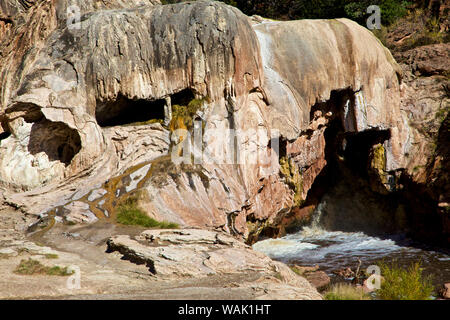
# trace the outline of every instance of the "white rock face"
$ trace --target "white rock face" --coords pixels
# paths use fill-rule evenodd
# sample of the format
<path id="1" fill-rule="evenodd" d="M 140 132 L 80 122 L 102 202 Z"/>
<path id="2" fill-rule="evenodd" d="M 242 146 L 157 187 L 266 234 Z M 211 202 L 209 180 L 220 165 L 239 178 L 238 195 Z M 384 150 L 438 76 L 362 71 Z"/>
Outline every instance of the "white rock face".
<path id="1" fill-rule="evenodd" d="M 390 131 L 390 138 L 385 142 L 387 170 L 397 170 L 403 166 L 409 132 L 399 106 L 399 70 L 391 55 L 368 30 L 347 19 L 268 22 L 261 19 L 254 24 L 237 9 L 215 1 L 198 1 L 194 3 L 165 6 L 152 3 L 145 6 L 114 10 L 94 9 L 89 1 L 82 1 L 82 12 L 89 12 L 78 31 L 61 28 L 64 5 L 57 1 L 30 8 L 36 31 L 14 28 L 7 33 L 11 39 L 32 38 L 29 48 L 36 48 L 31 57 L 13 54 L 15 48 L 7 47 L 0 63 L 0 71 L 11 76 L 2 80 L 0 113 L 1 131 L 12 135 L 0 141 L 0 184 L 8 188 L 4 196 L 33 213 L 41 213 L 56 205 L 65 205 L 71 200 L 86 202 L 82 198 L 109 180 L 124 174 L 121 186 L 95 199 L 93 193 L 89 201 L 118 199 L 134 190 L 142 192 L 140 205 L 151 217 L 188 226 L 217 227 L 246 238 L 249 233 L 247 221 L 270 224 L 304 200 L 315 179 L 326 165 L 324 132 L 331 119 L 342 117 L 347 131 L 356 133 L 372 130 Z M 176 165 L 166 156 L 176 138 L 159 123 L 147 124 L 148 113 L 167 123 L 167 105 L 181 103 L 182 99 L 205 98 L 195 116 L 204 120 L 203 148 L 220 157 L 212 162 L 205 155 L 201 164 Z M 296 190 L 280 172 L 280 154 L 274 146 L 279 137 L 286 155 L 303 174 L 302 190 Z M 127 169 L 156 160 L 152 165 L 128 177 Z M 336 107 L 336 113 L 321 111 L 319 105 L 328 102 Z M 111 202 L 104 201 L 103 213 L 113 214 Z M 335 92 L 347 95 L 343 101 L 333 101 Z M 230 133 L 229 129 L 241 131 L 239 137 Z M 125 7 L 125 3 L 117 2 L 112 7 Z M 22 64 L 27 66 L 19 78 Z"/>
<path id="2" fill-rule="evenodd" d="M 283 279 L 277 283 L 264 283 L 271 295 L 259 298 L 290 296 L 295 299 L 321 299 L 315 288 L 304 278 L 297 275 L 284 264 L 273 261 L 262 253 L 258 253 L 239 241 L 222 232 L 194 229 L 182 229 L 180 230 L 147 230 L 134 239 L 129 236 L 118 235 L 111 238 L 107 241 L 109 251 L 119 251 L 125 258 L 138 263 L 145 263 L 149 268 L 150 272 L 159 278 L 167 279 L 202 278 L 212 275 L 221 275 L 238 274 L 248 272 L 259 272 L 268 276 L 277 274 L 277 278 Z M 255 288 L 259 287 L 258 283 L 254 283 Z M 271 292 L 275 285 L 276 290 Z"/>
<path id="3" fill-rule="evenodd" d="M 65 206 L 65 210 L 66 209 L 70 211 L 65 217 L 65 220 L 69 222 L 78 223 L 92 223 L 98 220 L 98 218 L 90 211 L 89 207 L 86 203 L 78 201 L 75 201 Z"/>
<path id="4" fill-rule="evenodd" d="M 5 183 L 12 187 L 23 188 L 34 188 L 42 185 L 54 179 L 59 179 L 63 176 L 64 170 L 64 165 L 58 161 L 50 161 L 46 152 L 41 152 L 34 154 L 30 153 L 30 136 L 32 132 L 33 124 L 27 122 L 22 118 L 19 117 L 9 124 L 14 134 L 5 139 L 0 142 L 0 175 Z"/>

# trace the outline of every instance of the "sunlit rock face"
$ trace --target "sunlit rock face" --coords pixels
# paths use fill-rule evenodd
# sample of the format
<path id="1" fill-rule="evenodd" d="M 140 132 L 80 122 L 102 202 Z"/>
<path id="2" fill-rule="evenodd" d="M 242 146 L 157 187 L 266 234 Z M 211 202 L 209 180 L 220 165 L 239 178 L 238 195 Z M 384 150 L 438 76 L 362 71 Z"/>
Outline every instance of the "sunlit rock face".
<path id="1" fill-rule="evenodd" d="M 162 6 L 156 1 L 112 1 L 110 5 L 94 5 L 89 1 L 79 1 L 80 20 L 71 25 L 65 1 L 38 1 L 27 7 L 9 0 L 0 10 L 16 24 L 1 28 L 0 182 L 9 200 L 23 205 L 33 213 L 43 212 L 54 205 L 64 205 L 80 187 L 89 190 L 136 164 L 159 158 L 144 181 L 138 184 L 141 193 L 140 206 L 155 219 L 173 221 L 184 225 L 222 227 L 227 231 L 244 237 L 273 222 L 304 201 L 315 179 L 326 165 L 324 132 L 329 123 L 338 119 L 346 132 L 389 131 L 388 137 L 383 142 L 386 160 L 384 170 L 394 171 L 402 167 L 408 147 L 408 128 L 399 107 L 399 70 L 391 55 L 368 30 L 346 19 L 284 22 L 254 21 L 235 8 L 219 2 L 201 1 Z M 175 165 L 169 155 L 178 141 L 171 132 L 176 128 L 168 112 L 190 101 L 203 101 L 192 118 L 204 121 L 200 145 L 228 161 L 207 161 L 206 156 L 197 164 Z M 155 119 L 164 122 L 165 126 L 146 122 Z M 236 137 L 230 130 L 245 132 Z"/>

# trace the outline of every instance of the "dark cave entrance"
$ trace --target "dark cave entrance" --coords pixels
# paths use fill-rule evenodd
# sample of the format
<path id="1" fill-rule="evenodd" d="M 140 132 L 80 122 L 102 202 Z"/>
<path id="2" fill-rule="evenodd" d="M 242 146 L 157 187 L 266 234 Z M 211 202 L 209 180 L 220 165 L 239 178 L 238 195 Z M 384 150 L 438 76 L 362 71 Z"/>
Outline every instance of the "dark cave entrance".
<path id="1" fill-rule="evenodd" d="M 106 127 L 124 125 L 142 122 L 146 122 L 152 120 L 164 120 L 165 115 L 164 110 L 166 103 L 165 99 L 153 100 L 153 101 L 141 99 L 132 100 L 120 95 L 115 101 L 97 102 L 96 111 L 95 111 L 97 123 L 102 127 Z"/>
<path id="2" fill-rule="evenodd" d="M 46 119 L 42 119 L 41 121 L 33 123 L 29 140 L 28 149 L 31 154 L 35 155 L 41 152 L 46 153 L 50 161 L 59 161 L 65 164 L 66 166 L 70 164 L 72 160 L 81 149 L 81 140 L 77 130 L 72 129 L 62 122 L 52 122 Z"/>
<path id="3" fill-rule="evenodd" d="M 171 105 L 175 105 L 186 106 L 193 100 L 195 99 L 195 96 L 194 91 L 188 88 L 173 94 L 170 98 L 171 100 Z"/>
<path id="4" fill-rule="evenodd" d="M 2 132 L 4 133 L 0 133 L 0 141 L 8 138 L 11 134 L 12 133 L 6 132 Z"/>
<path id="5" fill-rule="evenodd" d="M 367 177 L 371 151 L 373 147 L 378 144 L 383 144 L 385 141 L 390 139 L 390 130 L 369 130 L 354 134 L 348 134 L 344 135 L 342 154 L 348 167 L 353 169 L 352 170 L 357 174 L 363 177 Z"/>
<path id="6" fill-rule="evenodd" d="M 4 122 L 0 120 L 0 128 L 4 132 L 0 133 L 0 141 L 8 138 L 11 134 L 9 130 L 8 125 Z"/>
<path id="7" fill-rule="evenodd" d="M 370 236 L 384 237 L 393 237 L 400 242 L 404 239 L 414 239 L 416 244 L 424 243 L 438 246 L 448 241 L 441 236 L 443 225 L 441 221 L 441 217 L 436 210 L 436 205 L 429 197 L 420 185 L 413 184 L 403 170 L 395 171 L 387 171 L 384 166 L 381 176 L 376 171 L 380 168 L 373 168 L 373 163 L 378 147 L 384 151 L 385 143 L 391 136 L 389 130 L 381 130 L 373 129 L 361 132 L 345 132 L 341 119 L 335 118 L 327 126 L 324 133 L 325 139 L 325 156 L 327 164 L 317 177 L 308 193 L 302 208 L 315 207 L 316 209 L 311 218 L 320 215 L 320 226 L 329 231 L 356 232 L 362 232 Z M 300 220 L 284 227 L 287 233 L 298 232 L 303 226 L 311 221 Z M 386 153 L 382 160 L 386 161 Z"/>
<path id="8" fill-rule="evenodd" d="M 314 180 L 301 206 L 292 210 L 288 215 L 295 217 L 292 222 L 285 226 L 286 232 L 295 232 L 309 222 L 317 212 L 318 205 L 321 204 L 321 225 L 331 231 L 361 231 L 370 234 L 378 235 L 396 231 L 399 224 L 395 212 L 400 204 L 398 193 L 378 192 L 385 190 L 387 183 L 378 178 L 372 167 L 377 148 L 383 149 L 382 159 L 382 165 L 386 164 L 385 144 L 390 138 L 390 131 L 376 128 L 356 133 L 355 104 L 355 93 L 350 89 L 332 91 L 328 101 L 318 103 L 310 108 L 310 123 L 319 117 L 323 117 L 329 114 L 328 123 L 320 126 L 324 131 L 325 148 L 324 152 L 326 165 Z M 389 179 L 391 174 L 383 171 L 383 178 Z M 316 212 L 307 214 L 305 212 L 311 208 L 316 208 Z M 344 118 L 344 106 L 348 107 L 348 111 Z M 299 168 L 302 172 L 308 168 Z M 305 134 L 312 135 L 312 131 Z"/>
<path id="9" fill-rule="evenodd" d="M 400 203 L 400 198 L 396 192 L 384 194 L 378 191 L 385 187 L 382 182 L 374 178 L 370 164 L 374 156 L 374 148 L 378 145 L 383 145 L 390 137 L 390 130 L 370 130 L 356 133 L 344 131 L 341 119 L 335 119 L 328 124 L 324 134 L 326 143 L 325 148 L 325 156 L 327 164 L 320 174 L 316 178 L 308 194 L 304 206 L 320 206 L 320 223 L 325 229 L 330 231 L 359 232 L 379 236 L 398 232 L 405 222 L 399 220 L 404 218 L 395 215 Z M 297 231 L 298 227 L 288 231 Z"/>
<path id="10" fill-rule="evenodd" d="M 194 91 L 188 88 L 171 95 L 168 99 L 159 99 L 155 100 L 137 99 L 135 100 L 119 95 L 117 99 L 113 101 L 101 102 L 97 101 L 96 109 L 95 113 L 97 122 L 101 127 L 105 127 L 144 123 L 154 120 L 157 122 L 161 122 L 165 120 L 169 117 L 167 108 L 169 103 L 172 107 L 174 105 L 187 106 L 195 97 Z"/>
<path id="11" fill-rule="evenodd" d="M 56 122 L 46 119 L 39 106 L 29 103 L 20 103 L 11 108 L 6 111 L 8 113 L 20 111 L 25 112 L 23 119 L 28 123 L 32 123 L 30 135 L 27 148 L 31 155 L 36 155 L 43 152 L 47 155 L 50 161 L 59 161 L 68 166 L 76 155 L 80 152 L 82 146 L 80 136 L 77 130 L 70 128 L 66 123 L 60 122 Z M 8 130 L 0 135 L 0 140 L 12 135 Z M 8 127 L 4 123 L 3 128 Z"/>

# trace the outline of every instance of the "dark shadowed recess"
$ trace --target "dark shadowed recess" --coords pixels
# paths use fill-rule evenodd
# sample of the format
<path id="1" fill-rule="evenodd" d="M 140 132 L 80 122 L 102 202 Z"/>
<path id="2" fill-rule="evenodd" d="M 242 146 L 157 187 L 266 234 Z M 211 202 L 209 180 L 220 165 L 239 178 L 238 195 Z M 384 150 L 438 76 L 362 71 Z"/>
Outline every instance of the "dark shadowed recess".
<path id="1" fill-rule="evenodd" d="M 345 138 L 343 154 L 348 167 L 353 169 L 354 172 L 363 177 L 367 178 L 367 171 L 370 160 L 369 156 L 371 150 L 374 145 L 378 144 L 390 139 L 390 130 L 369 130 L 355 134 L 347 134 Z"/>
<path id="2" fill-rule="evenodd" d="M 5 139 L 8 138 L 11 134 L 8 132 L 4 132 L 0 134 L 0 141 Z"/>
<path id="3" fill-rule="evenodd" d="M 46 119 L 42 119 L 40 122 L 33 123 L 29 140 L 28 149 L 31 154 L 35 155 L 41 152 L 45 152 L 47 155 L 50 161 L 59 161 L 63 163 L 67 166 L 81 149 L 81 142 L 80 137 L 77 131 L 68 127 L 67 125 L 61 122 L 51 122 Z"/>
<path id="4" fill-rule="evenodd" d="M 117 100 L 103 102 L 97 101 L 96 110 L 96 119 L 98 124 L 102 127 L 118 126 L 123 125 L 146 122 L 152 120 L 164 120 L 165 115 L 164 110 L 166 103 L 166 99 L 149 100 L 151 99 L 130 99 L 120 94 L 116 99 Z M 173 105 L 187 105 L 191 100 L 195 98 L 194 93 L 189 89 L 185 89 L 170 96 L 172 106 Z"/>
<path id="5" fill-rule="evenodd" d="M 371 189 L 380 182 L 373 180 L 370 174 L 370 164 L 372 160 L 374 146 L 381 144 L 390 139 L 390 130 L 374 129 L 361 132 L 346 132 L 343 125 L 343 107 L 349 99 L 352 105 L 348 114 L 352 117 L 347 117 L 345 124 L 356 127 L 353 110 L 355 92 L 350 89 L 332 91 L 328 101 L 318 103 L 311 107 L 310 119 L 313 120 L 317 111 L 324 115 L 330 113 L 332 115 L 324 133 L 325 141 L 325 158 L 327 165 L 316 178 L 301 208 L 314 207 L 321 203 L 325 195 L 333 200 L 333 206 L 327 206 L 322 220 L 330 230 L 343 231 L 363 231 L 373 234 L 385 234 L 396 227 L 391 228 L 380 219 L 373 221 L 366 218 L 373 213 L 383 210 L 387 207 L 392 206 L 394 212 L 399 202 L 398 196 L 395 192 L 387 196 L 379 194 Z M 307 222 L 299 216 L 300 220 L 286 226 L 286 232 L 295 232 Z M 344 200 L 338 202 L 335 197 Z"/>
<path id="6" fill-rule="evenodd" d="M 53 122 L 46 119 L 38 106 L 31 104 L 19 104 L 11 108 L 6 113 L 21 111 L 25 112 L 24 119 L 27 123 L 32 123 L 31 131 L 28 146 L 28 151 L 34 155 L 43 152 L 47 155 L 50 161 L 59 161 L 63 163 L 67 166 L 81 149 L 81 140 L 77 130 L 70 128 L 67 124 L 60 122 Z"/>
<path id="7" fill-rule="evenodd" d="M 0 128 L 4 132 L 0 133 L 0 141 L 8 138 L 11 134 L 9 130 L 8 126 L 5 121 L 5 119 L 0 118 Z"/>
<path id="8" fill-rule="evenodd" d="M 163 99 L 150 101 L 142 99 L 132 100 L 120 95 L 115 101 L 97 102 L 96 111 L 96 119 L 98 124 L 102 127 L 116 126 L 148 121 L 154 119 L 164 119 L 164 112 L 165 100 Z"/>

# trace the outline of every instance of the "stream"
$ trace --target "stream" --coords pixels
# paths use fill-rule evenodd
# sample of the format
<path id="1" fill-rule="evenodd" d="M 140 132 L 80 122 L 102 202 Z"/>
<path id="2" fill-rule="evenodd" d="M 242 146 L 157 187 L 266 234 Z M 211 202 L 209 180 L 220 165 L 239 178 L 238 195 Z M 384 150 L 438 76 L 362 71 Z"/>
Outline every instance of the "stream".
<path id="1" fill-rule="evenodd" d="M 444 249 L 430 247 L 405 238 L 401 235 L 392 235 L 381 238 L 367 235 L 361 232 L 351 232 L 329 231 L 323 229 L 320 223 L 320 213 L 318 213 L 310 226 L 304 227 L 296 233 L 290 234 L 279 239 L 268 239 L 257 242 L 253 246 L 254 250 L 265 253 L 273 259 L 289 264 L 295 264 L 305 266 L 312 266 L 319 265 L 320 269 L 328 274 L 335 283 L 338 279 L 334 272 L 349 267 L 354 271 L 358 265 L 358 257 L 362 262 L 362 269 L 381 261 L 387 262 L 396 261 L 399 266 L 406 267 L 415 262 L 421 261 L 424 275 L 431 275 L 433 284 L 438 288 L 450 280 L 450 252 Z"/>

